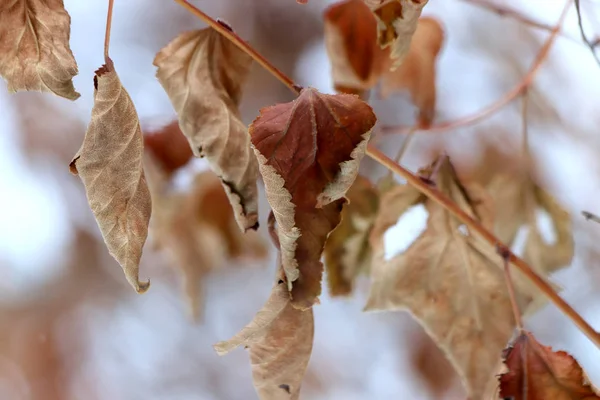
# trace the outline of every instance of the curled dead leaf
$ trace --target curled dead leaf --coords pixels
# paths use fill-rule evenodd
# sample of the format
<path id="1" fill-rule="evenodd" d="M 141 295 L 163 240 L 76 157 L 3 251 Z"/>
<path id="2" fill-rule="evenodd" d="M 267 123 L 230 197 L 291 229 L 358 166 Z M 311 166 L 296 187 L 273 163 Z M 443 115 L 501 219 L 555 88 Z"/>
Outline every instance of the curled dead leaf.
<path id="1" fill-rule="evenodd" d="M 490 258 L 477 247 L 478 241 L 467 240 L 472 235 L 461 223 L 435 202 L 425 198 L 412 187 L 402 185 L 389 190 L 381 199 L 381 210 L 373 228 L 371 239 L 374 253 L 371 270 L 372 284 L 366 310 L 409 310 L 443 351 L 459 375 L 469 395 L 475 399 L 482 398 L 493 376 L 501 351 L 509 340 L 515 325 L 499 255 Z M 445 158 L 441 164 L 435 163 L 420 173 L 428 177 L 435 165 L 439 165 L 436 181 L 437 188 L 447 195 L 462 209 L 490 230 L 493 222 L 493 204 L 488 194 L 477 184 L 460 182 L 449 160 Z M 405 250 L 386 260 L 383 236 L 388 227 L 396 223 L 398 217 L 414 206 L 424 208 L 428 214 L 427 227 Z M 518 302 L 523 307 L 527 305 L 528 298 L 518 294 Z"/>
<path id="2" fill-rule="evenodd" d="M 294 307 L 305 309 L 313 306 L 321 291 L 321 281 L 323 266 L 320 260 L 327 236 L 339 223 L 345 194 L 354 181 L 376 118 L 370 106 L 353 95 L 326 95 L 308 87 L 292 102 L 261 109 L 260 116 L 250 125 L 250 134 L 266 189 L 267 198 L 277 221 L 277 231 L 281 247 L 282 265 L 286 275 Z"/>
<path id="3" fill-rule="evenodd" d="M 332 5 L 324 12 L 325 26 L 325 44 L 332 68 L 332 75 L 335 87 L 338 92 L 360 94 L 364 91 L 372 88 L 377 82 L 382 71 L 382 66 L 386 55 L 377 44 L 377 22 L 372 12 L 363 0 L 346 0 Z"/>
<path id="4" fill-rule="evenodd" d="M 383 48 L 391 47 L 390 57 L 393 61 L 391 67 L 392 70 L 396 69 L 403 61 L 409 50 L 412 37 L 417 28 L 418 20 L 421 14 L 423 7 L 427 4 L 428 0 L 389 0 L 382 4 L 373 11 L 377 18 L 378 22 L 378 39 L 379 45 Z"/>
<path id="5" fill-rule="evenodd" d="M 418 20 L 417 28 L 410 43 L 410 47 L 403 62 L 393 71 L 386 69 L 381 78 L 381 88 L 380 93 L 384 99 L 394 92 L 408 89 L 413 103 L 419 110 L 419 116 L 418 121 L 420 126 L 427 127 L 431 124 L 435 114 L 436 100 L 436 60 L 444 40 L 444 31 L 439 21 L 429 17 L 423 17 Z"/>
<path id="6" fill-rule="evenodd" d="M 564 351 L 555 352 L 549 347 L 541 345 L 530 332 L 521 332 L 511 346 L 505 350 L 505 364 L 509 371 L 500 376 L 500 397 L 519 400 L 600 400 L 600 396 L 589 383 L 585 374 L 581 367 L 573 357 Z"/>
<path id="7" fill-rule="evenodd" d="M 0 64 L 0 74 L 7 82 L 9 92 L 28 90 L 50 92 L 73 101 L 81 96 L 74 90 L 72 79 L 79 71 L 69 45 L 71 19 L 65 8 L 62 0 L 13 0 L 0 3 Z"/>
<path id="8" fill-rule="evenodd" d="M 258 175 L 256 159 L 250 148 L 250 142 L 246 127 L 240 119 L 238 107 L 241 96 L 241 86 L 247 75 L 252 59 L 214 29 L 207 28 L 181 34 L 159 52 L 154 59 L 154 65 L 158 67 L 156 75 L 169 97 L 178 115 L 180 127 L 187 138 L 194 154 L 199 157 L 206 157 L 212 169 L 220 178 L 235 212 L 237 222 L 242 230 L 258 229 L 257 179 Z"/>
<path id="9" fill-rule="evenodd" d="M 368 240 L 371 229 L 379 208 L 379 195 L 377 190 L 367 178 L 359 175 L 346 194 L 348 201 L 343 207 L 341 215 L 341 222 L 327 238 L 324 251 L 329 293 L 333 296 L 346 295 L 351 294 L 354 280 L 358 274 L 369 270 L 371 261 L 371 248 Z"/>
<path id="10" fill-rule="evenodd" d="M 258 312 L 252 321 L 230 340 L 217 343 L 214 347 L 219 355 L 223 355 L 242 345 L 249 348 L 254 384 L 261 400 L 295 400 L 299 398 L 300 386 L 308 364 L 312 350 L 314 331 L 314 320 L 312 308 L 307 310 L 300 310 L 292 306 L 289 294 L 284 279 L 286 279 L 281 269 L 278 274 L 281 278 L 274 286 L 270 296 L 263 308 Z"/>
<path id="11" fill-rule="evenodd" d="M 110 253 L 120 264 L 128 281 L 138 293 L 143 293 L 149 288 L 150 282 L 139 282 L 139 264 L 143 247 L 147 237 L 152 204 L 143 169 L 143 139 L 137 113 L 131 99 L 119 79 L 112 62 L 109 58 L 106 64 L 96 72 L 94 79 L 94 104 L 90 121 L 81 147 L 70 163 L 71 172 L 79 176 L 84 184 L 88 202 Z"/>

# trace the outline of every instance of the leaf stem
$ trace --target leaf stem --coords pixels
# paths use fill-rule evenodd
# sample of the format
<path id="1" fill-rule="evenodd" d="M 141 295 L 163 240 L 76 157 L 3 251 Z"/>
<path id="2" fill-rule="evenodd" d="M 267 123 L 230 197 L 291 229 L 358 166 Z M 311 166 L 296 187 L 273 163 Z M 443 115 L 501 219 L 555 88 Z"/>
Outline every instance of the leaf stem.
<path id="1" fill-rule="evenodd" d="M 493 246 L 505 246 L 497 238 L 440 191 L 392 160 L 372 145 L 367 145 L 366 154 L 379 163 L 405 179 L 411 185 L 423 193 L 456 217 L 472 231 L 477 233 L 486 241 Z M 516 267 L 568 317 L 572 320 L 574 324 L 600 348 L 600 333 L 597 332 L 539 276 L 535 273 L 527 263 L 508 250 L 507 260 Z M 269 62 L 253 48 L 236 34 L 226 25 L 218 22 L 192 5 L 186 0 L 174 0 L 230 40 L 249 55 L 275 77 L 295 93 L 299 94 L 302 88 L 294 83 L 292 79 L 288 77 Z M 535 73 L 545 58 L 568 10 L 571 0 L 568 0 L 558 23 L 537 58 L 532 68 L 513 95 L 504 97 L 510 98 L 506 102 L 519 95 L 523 89 L 528 87 Z"/>
<path id="2" fill-rule="evenodd" d="M 258 63 L 297 95 L 302 89 L 302 87 L 294 83 L 294 81 L 273 65 L 245 41 L 235 33 L 231 27 L 224 23 L 217 21 L 202 11 L 191 4 L 186 0 L 173 0 L 182 6 L 191 13 L 203 21 L 211 27 L 231 41 L 235 45 L 254 59 Z"/>
<path id="3" fill-rule="evenodd" d="M 109 50 L 110 38 L 112 22 L 112 16 L 113 12 L 114 0 L 108 0 L 108 7 L 106 27 L 105 33 L 104 52 L 105 63 L 108 65 L 109 63 Z"/>
<path id="4" fill-rule="evenodd" d="M 581 35 L 583 41 L 589 48 L 598 65 L 600 65 L 600 60 L 596 52 L 595 48 L 598 44 L 598 41 L 596 40 L 593 42 L 588 39 L 583 26 L 582 16 L 581 13 L 580 0 L 574 0 L 574 2 L 577 14 L 578 21 L 578 25 Z"/>
<path id="5" fill-rule="evenodd" d="M 372 158 L 405 179 L 408 183 L 419 190 L 432 200 L 444 208 L 467 226 L 469 230 L 476 233 L 492 246 L 508 248 L 505 244 L 501 243 L 492 233 L 485 228 L 476 220 L 469 215 L 449 198 L 432 185 L 429 185 L 420 178 L 401 166 L 397 164 L 379 150 L 371 146 L 367 146 L 367 154 Z M 546 281 L 536 274 L 528 264 L 509 250 L 506 255 L 508 260 L 512 264 L 520 271 L 555 305 L 593 342 L 600 348 L 600 333 L 595 330 L 559 295 L 552 288 Z"/>
<path id="6" fill-rule="evenodd" d="M 529 70 L 517 85 L 494 103 L 483 109 L 471 115 L 456 120 L 443 122 L 425 129 L 420 130 L 421 132 L 436 133 L 452 130 L 473 124 L 487 117 L 511 102 L 532 84 L 533 80 L 544 61 L 545 61 L 566 17 L 568 11 L 572 0 L 567 0 L 556 25 L 540 50 Z M 384 134 L 391 134 L 406 133 L 410 131 L 411 127 L 401 126 L 383 126 L 380 131 Z"/>
<path id="7" fill-rule="evenodd" d="M 523 330 L 523 325 L 522 316 L 517 303 L 516 298 L 513 282 L 510 273 L 510 264 L 507 255 L 507 248 L 498 246 L 497 250 L 501 257 L 503 258 L 504 272 L 505 279 L 508 291 L 514 317 L 517 329 L 521 331 Z"/>

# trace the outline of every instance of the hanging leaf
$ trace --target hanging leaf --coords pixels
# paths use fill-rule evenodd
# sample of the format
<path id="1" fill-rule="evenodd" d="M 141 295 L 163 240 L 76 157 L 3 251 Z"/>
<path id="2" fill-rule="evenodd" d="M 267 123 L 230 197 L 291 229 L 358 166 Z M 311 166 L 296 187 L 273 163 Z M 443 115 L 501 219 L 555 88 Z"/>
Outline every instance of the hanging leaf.
<path id="1" fill-rule="evenodd" d="M 151 200 L 142 165 L 143 149 L 143 139 L 137 114 L 134 105 L 119 79 L 111 60 L 107 58 L 107 64 L 97 70 L 94 79 L 94 105 L 90 122 L 82 145 L 70 164 L 72 174 L 79 175 L 85 187 L 87 199 L 109 251 L 122 267 L 129 282 L 139 294 L 149 289 L 150 282 L 139 282 L 139 264 L 143 247 L 147 237 L 151 210 Z"/>
<path id="2" fill-rule="evenodd" d="M 312 309 L 300 310 L 292 306 L 282 270 L 277 274 L 281 277 L 272 289 L 271 295 L 264 306 L 256 315 L 252 321 L 230 340 L 217 343 L 214 347 L 219 355 L 223 355 L 242 345 L 249 348 L 254 384 L 261 400 L 277 400 L 284 399 L 295 400 L 299 398 L 300 386 L 308 364 L 312 350 L 314 331 L 314 319 Z"/>
<path id="3" fill-rule="evenodd" d="M 321 291 L 321 281 L 323 266 L 320 260 L 327 236 L 338 225 L 345 194 L 354 181 L 376 118 L 370 106 L 353 95 L 326 95 L 308 87 L 292 102 L 261 109 L 260 116 L 250 125 L 250 134 L 266 189 L 267 198 L 273 210 L 277 224 L 277 231 L 281 245 L 282 265 L 286 275 L 294 306 L 303 309 L 312 307 Z"/>
<path id="4" fill-rule="evenodd" d="M 378 20 L 378 42 L 381 48 L 385 48 L 390 47 L 391 51 L 390 56 L 393 61 L 391 68 L 393 70 L 400 66 L 409 51 L 411 40 L 417 28 L 418 20 L 421 14 L 423 7 L 427 4 L 428 0 L 389 0 L 381 5 L 373 11 Z"/>
<path id="5" fill-rule="evenodd" d="M 195 176 L 189 189 L 185 191 L 173 189 L 167 171 L 163 170 L 155 158 L 147 154 L 145 166 L 153 201 L 153 216 L 150 227 L 152 243 L 156 249 L 165 251 L 168 255 L 173 267 L 182 274 L 185 297 L 191 319 L 197 321 L 201 318 L 203 306 L 203 282 L 207 274 L 225 265 L 230 261 L 238 257 L 255 258 L 264 258 L 267 254 L 266 246 L 256 231 L 243 234 L 239 229 L 226 194 L 218 177 L 211 171 L 202 171 Z"/>
<path id="6" fill-rule="evenodd" d="M 419 110 L 418 122 L 421 127 L 429 127 L 435 115 L 436 99 L 436 60 L 444 39 L 444 32 L 440 23 L 434 18 L 423 17 L 418 20 L 418 24 L 405 59 L 395 71 L 386 71 L 382 76 L 380 93 L 384 99 L 393 93 L 402 90 L 408 90 L 413 103 Z"/>
<path id="7" fill-rule="evenodd" d="M 7 82 L 9 92 L 26 91 L 35 91 L 50 92 L 71 100 L 75 100 L 81 95 L 74 90 L 72 79 L 79 71 L 69 45 L 70 33 L 70 17 L 65 8 L 62 0 L 13 0 L 3 2 L 0 6 L 0 62 L 0 74 Z"/>
<path id="8" fill-rule="evenodd" d="M 155 159 L 160 165 L 162 170 L 169 175 L 187 164 L 193 155 L 187 140 L 181 131 L 178 121 L 173 121 L 157 131 L 144 135 L 144 143 L 146 148 L 151 152 Z"/>
<path id="9" fill-rule="evenodd" d="M 600 400 L 599 394 L 590 384 L 583 370 L 574 358 L 564 351 L 553 352 L 551 348 L 540 344 L 530 332 L 521 332 L 512 345 L 505 350 L 505 364 L 510 370 L 500 376 L 500 398 L 519 400 Z"/>
<path id="10" fill-rule="evenodd" d="M 237 222 L 242 230 L 258 229 L 257 179 L 258 173 L 256 160 L 250 148 L 249 138 L 246 127 L 240 119 L 238 107 L 241 96 L 241 86 L 247 75 L 251 64 L 251 58 L 212 28 L 182 33 L 159 52 L 154 59 L 154 65 L 158 67 L 157 78 L 167 93 L 178 115 L 181 130 L 187 138 L 194 154 L 199 157 L 206 157 L 212 169 L 221 179 L 235 213 Z"/>
<path id="11" fill-rule="evenodd" d="M 351 294 L 354 280 L 359 273 L 369 271 L 372 254 L 368 238 L 379 207 L 379 195 L 376 189 L 368 179 L 359 175 L 346 194 L 348 201 L 343 207 L 341 215 L 342 221 L 329 236 L 326 242 L 324 251 L 329 291 L 332 296 L 346 295 Z"/>
<path id="12" fill-rule="evenodd" d="M 382 71 L 382 65 L 386 55 L 377 44 L 377 22 L 372 12 L 363 0 L 346 0 L 332 5 L 324 12 L 325 26 L 325 44 L 332 67 L 332 74 L 335 88 L 338 92 L 358 94 L 370 89 L 376 84 Z"/>
<path id="13" fill-rule="evenodd" d="M 515 325 L 504 277 L 501 256 L 488 257 L 480 250 L 481 240 L 466 240 L 471 236 L 467 228 L 436 203 L 425 198 L 413 188 L 403 185 L 392 189 L 382 197 L 380 214 L 373 228 L 371 239 L 374 254 L 371 269 L 372 284 L 366 310 L 409 310 L 444 352 L 461 378 L 470 398 L 480 399 L 490 384 L 502 350 L 510 338 Z M 440 164 L 436 163 L 420 172 L 422 176 L 429 176 L 435 165 L 440 165 L 435 180 L 437 188 L 448 196 L 462 209 L 476 219 L 489 230 L 493 225 L 492 201 L 479 185 L 460 182 L 447 157 Z M 428 214 L 427 227 L 406 250 L 386 261 L 382 235 L 405 211 L 416 205 L 425 208 Z M 519 294 L 517 300 L 522 307 L 527 306 L 527 298 Z"/>

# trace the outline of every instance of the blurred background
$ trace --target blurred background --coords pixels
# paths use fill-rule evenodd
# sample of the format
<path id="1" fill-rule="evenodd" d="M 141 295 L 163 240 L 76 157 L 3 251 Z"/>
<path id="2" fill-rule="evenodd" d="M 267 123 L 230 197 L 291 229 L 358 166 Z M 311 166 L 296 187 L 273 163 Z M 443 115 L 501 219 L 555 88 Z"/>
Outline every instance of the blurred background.
<path id="1" fill-rule="evenodd" d="M 0 328 L 0 400 L 236 400 L 256 398 L 247 353 L 241 348 L 224 357 L 217 356 L 211 345 L 232 336 L 254 316 L 269 295 L 275 268 L 275 254 L 263 228 L 254 248 L 210 262 L 211 246 L 199 250 L 199 262 L 197 275 L 201 282 L 200 318 L 194 323 L 183 293 L 182 271 L 149 237 L 139 278 L 153 280 L 149 292 L 139 296 L 128 286 L 121 269 L 108 254 L 87 203 L 81 180 L 69 173 L 68 164 L 82 142 L 93 103 L 92 73 L 101 65 L 107 1 L 64 0 L 72 19 L 71 46 L 80 69 L 74 85 L 83 96 L 74 102 L 39 93 L 7 94 L 5 82 L 0 82 Z M 584 220 L 581 210 L 600 213 L 600 68 L 580 39 L 574 7 L 529 92 L 529 133 L 535 180 L 572 213 L 576 251 L 572 265 L 552 275 L 565 297 L 592 325 L 600 329 L 600 225 Z M 363 313 L 369 279 L 362 276 L 352 297 L 331 299 L 325 291 L 315 311 L 315 345 L 300 397 L 313 400 L 398 399 L 465 399 L 459 380 L 441 353 L 407 313 Z M 436 122 L 453 120 L 476 112 L 510 91 L 528 70 L 548 33 L 461 0 L 431 0 L 423 14 L 440 18 L 447 37 L 438 60 Z M 211 16 L 223 18 L 279 68 L 300 83 L 333 93 L 329 64 L 323 41 L 322 11 L 333 1 L 313 0 L 302 6 L 291 0 L 202 0 L 192 2 Z M 116 0 L 110 52 L 120 77 L 136 105 L 144 133 L 156 132 L 176 118 L 171 104 L 155 77 L 154 54 L 181 32 L 205 26 L 171 0 Z M 479 123 L 442 133 L 418 133 L 402 163 L 414 170 L 430 162 L 433 151 L 445 150 L 464 175 L 498 162 L 518 162 L 521 143 L 521 107 L 519 99 Z M 573 353 L 596 385 L 600 385 L 600 351 L 555 308 L 548 304 L 525 323 L 542 343 Z M 293 99 L 292 93 L 258 66 L 253 65 L 241 105 L 244 122 L 251 123 L 261 107 Z M 381 125 L 412 125 L 416 111 L 404 93 L 383 101 L 374 92 L 372 101 Z M 564 4 L 561 0 L 498 1 L 541 23 L 554 24 Z M 588 36 L 596 38 L 600 5 L 597 1 L 581 0 Z M 375 130 L 375 142 L 392 156 L 405 137 Z M 174 177 L 185 188 L 194 172 L 207 168 L 200 160 L 194 160 Z M 361 172 L 375 179 L 386 172 L 366 158 Z M 261 187 L 261 225 L 265 227 L 269 208 Z M 394 235 L 403 236 L 403 227 L 395 227 Z"/>

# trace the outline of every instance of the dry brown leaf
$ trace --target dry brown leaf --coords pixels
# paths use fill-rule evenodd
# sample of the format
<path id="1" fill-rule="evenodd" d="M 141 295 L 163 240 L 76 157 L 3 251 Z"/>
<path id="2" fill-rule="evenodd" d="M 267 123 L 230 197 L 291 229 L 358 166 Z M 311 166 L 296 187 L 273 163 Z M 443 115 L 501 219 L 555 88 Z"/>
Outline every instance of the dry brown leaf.
<path id="1" fill-rule="evenodd" d="M 531 180 L 520 175 L 504 173 L 495 175 L 488 183 L 487 189 L 494 200 L 496 218 L 493 231 L 498 239 L 509 246 L 514 246 L 519 230 L 523 228 L 527 230 L 527 237 L 522 255 L 523 259 L 542 277 L 569 265 L 574 255 L 574 244 L 572 232 L 572 226 L 570 214 L 561 207 L 552 196 L 538 186 Z M 524 292 L 533 294 L 532 303 L 526 311 L 529 313 L 536 310 L 547 301 L 545 296 L 525 277 L 520 272 L 515 270 L 512 275 L 516 285 Z M 536 211 L 542 210 L 548 214 L 551 219 L 556 237 L 554 243 L 547 243 L 537 222 Z M 561 289 L 555 285 L 555 289 Z"/>
<path id="2" fill-rule="evenodd" d="M 384 99 L 396 91 L 405 90 L 409 92 L 413 103 L 419 110 L 419 124 L 423 127 L 428 127 L 434 119 L 436 103 L 436 60 L 444 40 L 444 31 L 440 23 L 435 18 L 423 17 L 418 20 L 417 28 L 410 44 L 410 48 L 404 60 L 395 71 L 386 71 L 382 76 L 380 93 Z"/>
<path id="3" fill-rule="evenodd" d="M 212 28 L 182 33 L 159 52 L 154 59 L 154 65 L 158 67 L 157 77 L 167 93 L 178 115 L 180 127 L 187 138 L 194 154 L 199 157 L 206 157 L 212 169 L 221 179 L 233 208 L 240 228 L 245 231 L 258 228 L 257 178 L 258 174 L 256 159 L 250 148 L 250 141 L 246 127 L 240 119 L 238 107 L 241 96 L 241 86 L 247 75 L 253 59 Z"/>
<path id="4" fill-rule="evenodd" d="M 500 396 L 505 399 L 522 400 L 600 400 L 600 396 L 589 383 L 583 370 L 572 356 L 563 351 L 553 352 L 551 348 L 540 344 L 530 332 L 521 332 L 512 345 L 505 350 L 505 363 L 509 370 L 500 376 Z"/>
<path id="5" fill-rule="evenodd" d="M 281 245 L 282 265 L 286 275 L 294 306 L 303 309 L 311 307 L 320 295 L 323 266 L 320 260 L 327 236 L 339 223 L 345 193 L 354 181 L 376 118 L 370 106 L 353 95 L 344 94 L 336 95 L 321 94 L 315 89 L 307 88 L 292 102 L 261 109 L 260 115 L 250 126 L 251 139 L 265 184 L 267 197 L 277 221 L 277 232 Z"/>
<path id="6" fill-rule="evenodd" d="M 411 40 L 417 28 L 417 24 L 423 8 L 427 4 L 428 0 L 389 0 L 377 8 L 373 11 L 378 20 L 378 39 L 379 45 L 383 48 L 391 47 L 390 57 L 393 61 L 391 67 L 392 71 L 400 66 L 409 51 Z"/>
<path id="7" fill-rule="evenodd" d="M 163 170 L 155 158 L 148 154 L 145 165 L 153 201 L 153 217 L 150 227 L 152 244 L 156 249 L 166 251 L 173 263 L 173 267 L 180 271 L 183 276 L 184 291 L 189 313 L 192 320 L 197 321 L 201 318 L 203 301 L 202 288 L 204 278 L 206 274 L 226 264 L 227 261 L 238 257 L 263 258 L 267 256 L 267 248 L 257 232 L 251 231 L 244 234 L 240 231 L 220 180 L 212 171 L 199 172 L 194 178 L 188 191 L 177 191 L 171 188 L 168 171 Z"/>
<path id="8" fill-rule="evenodd" d="M 252 321 L 230 340 L 217 343 L 214 347 L 219 355 L 223 355 L 242 345 L 249 349 L 252 368 L 254 385 L 261 400 L 298 400 L 301 383 L 309 361 L 312 350 L 314 331 L 314 320 L 312 308 L 307 310 L 300 310 L 292 306 L 289 294 L 285 282 L 285 277 L 281 269 L 278 274 L 280 278 L 273 288 L 270 296 L 263 308 L 258 312 Z"/>
<path id="9" fill-rule="evenodd" d="M 70 164 L 71 173 L 79 175 L 84 185 L 89 205 L 95 217 L 110 254 L 119 262 L 125 273 L 126 278 L 139 294 L 149 289 L 150 281 L 139 282 L 139 264 L 143 247 L 147 237 L 152 204 L 143 169 L 143 139 L 137 114 L 134 105 L 119 79 L 111 60 L 107 58 L 107 64 L 97 70 L 94 79 L 94 105 L 90 122 L 82 145 Z"/>
<path id="10" fill-rule="evenodd" d="M 65 9 L 62 0 L 9 0 L 0 5 L 0 75 L 7 81 L 9 93 L 26 90 L 49 92 L 71 100 L 76 99 L 81 95 L 74 90 L 72 79 L 78 72 L 77 65 L 69 46 L 71 18 Z"/>
<path id="11" fill-rule="evenodd" d="M 155 132 L 144 135 L 145 148 L 149 150 L 155 159 L 160 163 L 162 170 L 169 175 L 185 165 L 186 165 L 193 155 L 187 140 L 181 131 L 178 121 L 174 121 Z"/>
<path id="12" fill-rule="evenodd" d="M 382 67 L 386 54 L 377 44 L 377 22 L 372 12 L 363 0 L 347 0 L 331 5 L 324 13 L 325 24 L 324 29 L 326 49 L 332 66 L 332 75 L 335 88 L 338 92 L 360 94 L 364 91 L 371 89 L 377 82 L 382 71 Z"/>
<path id="13" fill-rule="evenodd" d="M 461 378 L 470 397 L 476 399 L 481 398 L 492 377 L 502 350 L 510 338 L 515 325 L 499 256 L 490 259 L 465 238 L 470 237 L 469 231 L 443 208 L 408 186 L 399 186 L 392 189 L 382 197 L 380 215 L 375 223 L 371 238 L 374 254 L 371 270 L 372 284 L 366 310 L 393 310 L 408 309 L 445 353 Z M 479 185 L 460 183 L 447 157 L 439 166 L 436 182 L 438 189 L 447 195 L 462 209 L 490 230 L 493 224 L 492 201 Z M 399 216 L 413 205 L 424 206 L 429 215 L 426 229 L 405 251 L 386 261 L 382 234 L 397 221 Z M 430 167 L 421 171 L 421 175 L 428 176 L 436 162 Z M 519 305 L 526 306 L 527 299 L 518 294 Z"/>
<path id="14" fill-rule="evenodd" d="M 340 223 L 329 236 L 326 242 L 324 252 L 329 292 L 332 296 L 347 295 L 352 292 L 354 280 L 358 274 L 369 270 L 372 256 L 368 238 L 379 207 L 379 195 L 377 190 L 367 178 L 359 175 L 346 194 L 348 201 L 344 206 L 341 215 L 342 219 Z"/>

